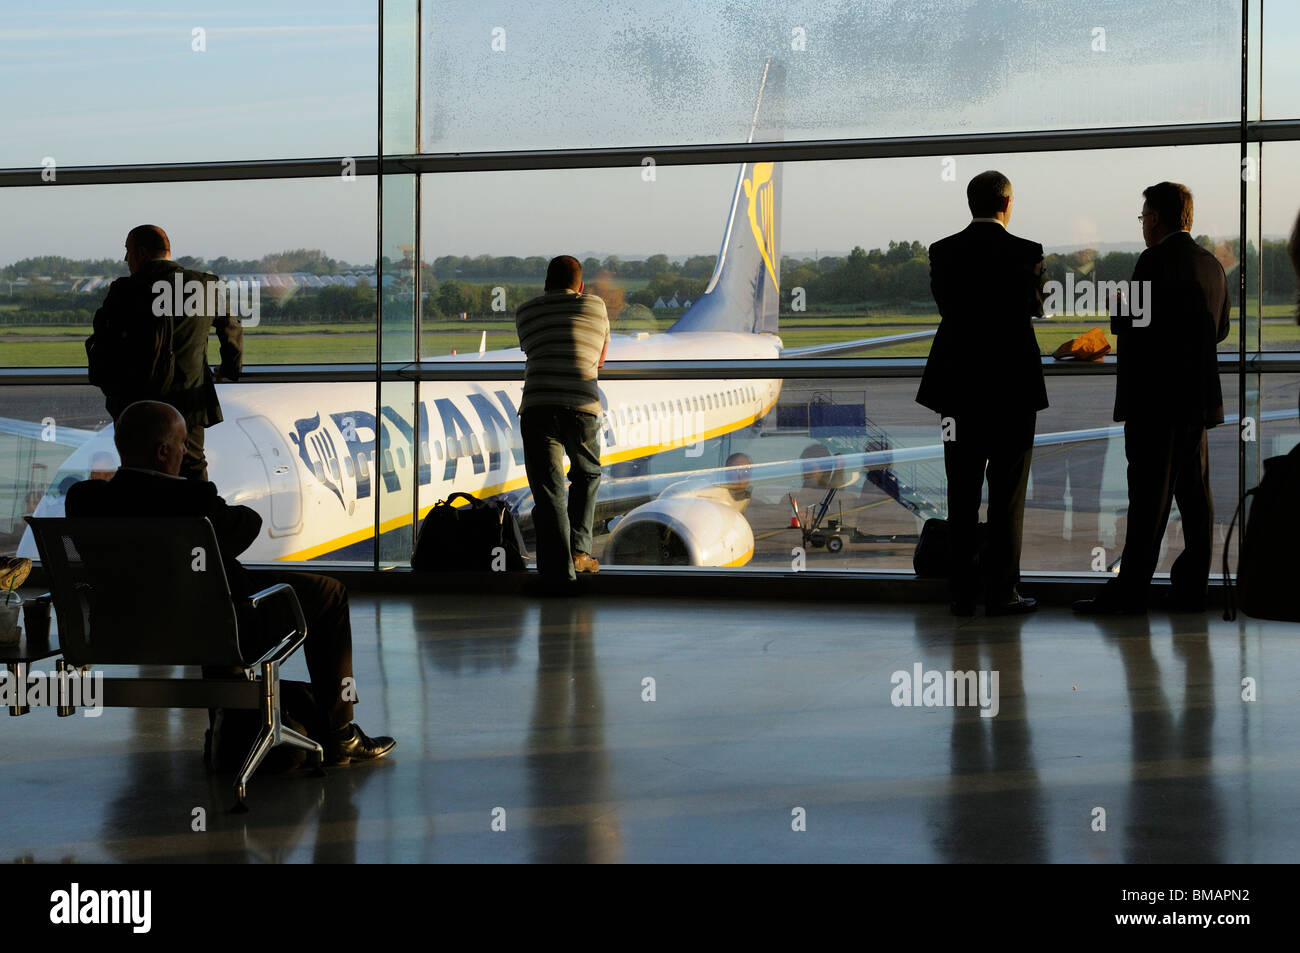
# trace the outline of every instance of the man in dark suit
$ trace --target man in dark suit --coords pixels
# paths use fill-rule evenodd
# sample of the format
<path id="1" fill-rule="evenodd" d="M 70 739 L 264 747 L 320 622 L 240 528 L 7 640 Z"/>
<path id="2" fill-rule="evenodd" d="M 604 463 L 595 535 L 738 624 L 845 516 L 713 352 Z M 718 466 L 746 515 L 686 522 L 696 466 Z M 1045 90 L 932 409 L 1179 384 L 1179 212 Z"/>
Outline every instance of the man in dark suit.
<path id="1" fill-rule="evenodd" d="M 1190 233 L 1193 219 L 1193 198 L 1184 185 L 1163 181 L 1145 190 L 1141 220 L 1146 248 L 1135 266 L 1131 287 L 1142 289 L 1146 300 L 1140 317 L 1122 305 L 1110 324 L 1118 339 L 1118 368 L 1114 420 L 1124 423 L 1129 495 L 1126 537 L 1119 573 L 1092 599 L 1078 601 L 1073 608 L 1082 613 L 1141 613 L 1147 610 L 1148 588 L 1156 566 L 1173 500 L 1178 504 L 1186 547 L 1171 568 L 1172 591 L 1166 607 L 1178 611 L 1205 611 L 1213 544 L 1213 505 L 1209 482 L 1207 429 L 1225 421 L 1216 346 L 1230 331 L 1230 304 L 1223 268 L 1213 254 L 1197 245 Z"/>
<path id="2" fill-rule="evenodd" d="M 1042 314 L 1043 256 L 1042 245 L 1011 235 L 1006 229 L 1014 199 L 1010 181 L 1000 173 L 988 170 L 972 179 L 966 191 L 973 222 L 964 230 L 930 246 L 931 289 L 941 315 L 916 400 L 940 414 L 948 495 L 948 518 L 951 553 L 950 590 L 952 613 L 972 616 L 981 584 L 976 567 L 978 522 L 984 479 L 988 480 L 988 542 L 980 561 L 987 614 L 996 616 L 1034 611 L 1037 601 L 1018 593 L 1023 514 L 1037 412 L 1048 406 L 1038 344 L 1030 319 Z"/>
<path id="3" fill-rule="evenodd" d="M 116 419 L 125 408 L 138 400 L 160 400 L 173 406 L 184 416 L 188 431 L 180 475 L 199 480 L 207 480 L 203 429 L 223 421 L 214 383 L 237 380 L 242 368 L 242 327 L 237 315 L 209 313 L 206 293 L 196 315 L 174 293 L 178 276 L 182 288 L 190 281 L 206 287 L 219 279 L 215 275 L 188 270 L 170 260 L 170 240 L 159 226 L 140 225 L 128 232 L 125 258 L 131 275 L 114 281 L 93 320 L 93 333 L 86 343 L 93 383 L 105 391 L 107 411 Z M 171 321 L 173 361 L 170 384 L 164 389 L 150 376 L 156 358 L 166 364 L 167 356 L 154 354 L 154 335 L 147 332 L 161 320 Z M 207 362 L 207 340 L 212 327 L 217 331 L 221 360 L 219 373 L 215 378 Z M 166 295 L 168 316 L 159 314 L 159 293 Z"/>
<path id="4" fill-rule="evenodd" d="M 317 738 L 325 750 L 326 763 L 337 765 L 380 758 L 396 745 L 392 738 L 369 738 L 352 722 L 353 692 L 350 618 L 347 593 L 342 584 L 328 577 L 300 572 L 247 571 L 236 559 L 259 535 L 262 520 L 250 507 L 227 505 L 212 482 L 180 478 L 179 473 L 185 452 L 186 427 L 184 418 L 171 405 L 146 400 L 128 406 L 120 415 L 113 434 L 123 465 L 110 480 L 88 480 L 72 485 L 66 493 L 65 510 L 68 517 L 206 517 L 213 525 L 231 593 L 239 603 L 258 590 L 283 582 L 291 585 L 300 601 L 309 631 L 303 647 L 322 724 L 328 726 L 328 738 Z M 272 634 L 261 632 L 251 619 L 241 618 L 241 634 L 245 625 L 263 641 L 247 646 L 253 658 L 279 641 Z"/>

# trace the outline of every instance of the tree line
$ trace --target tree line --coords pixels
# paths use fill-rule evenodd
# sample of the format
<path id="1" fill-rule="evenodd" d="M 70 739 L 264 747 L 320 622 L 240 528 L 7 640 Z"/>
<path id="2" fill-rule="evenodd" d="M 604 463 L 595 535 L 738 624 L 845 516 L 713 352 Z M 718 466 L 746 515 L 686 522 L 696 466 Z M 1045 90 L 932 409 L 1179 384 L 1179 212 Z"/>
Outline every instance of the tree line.
<path id="1" fill-rule="evenodd" d="M 794 289 L 801 288 L 806 313 L 876 309 L 932 311 L 927 248 L 920 241 L 890 241 L 886 248 L 853 248 L 849 255 L 782 259 L 782 311 L 790 311 Z M 477 320 L 511 320 L 518 305 L 541 293 L 547 258 L 479 255 L 440 257 L 422 267 L 425 295 L 420 312 L 424 320 L 454 319 L 463 313 Z M 613 319 L 630 306 L 652 307 L 659 299 L 695 300 L 703 294 L 716 263 L 716 256 L 691 256 L 674 260 L 661 253 L 642 260 L 588 257 L 582 264 L 589 289 L 604 298 Z M 4 310 L 5 324 L 86 324 L 103 295 L 63 292 L 42 281 L 22 286 L 4 285 L 19 278 L 45 277 L 63 279 L 92 274 L 125 275 L 125 264 L 118 261 L 37 256 L 0 268 L 0 298 L 20 306 Z M 263 323 L 373 322 L 376 308 L 376 290 L 364 285 L 356 287 L 296 288 L 287 293 L 262 293 Z M 255 260 L 178 258 L 180 265 L 218 274 L 307 272 L 315 275 L 361 270 L 310 248 L 278 252 Z M 1296 284 L 1284 241 L 1267 239 L 1259 246 L 1249 243 L 1247 266 L 1252 295 L 1260 289 L 1265 305 L 1296 301 Z M 1140 252 L 1080 250 L 1045 255 L 1045 279 L 1064 282 L 1066 273 L 1096 280 L 1125 280 L 1131 276 Z M 1238 286 L 1240 242 L 1195 238 L 1214 253 L 1226 270 L 1230 290 Z M 411 296 L 410 276 L 385 258 L 384 269 L 399 279 L 384 295 Z M 627 282 L 645 283 L 633 290 Z"/>

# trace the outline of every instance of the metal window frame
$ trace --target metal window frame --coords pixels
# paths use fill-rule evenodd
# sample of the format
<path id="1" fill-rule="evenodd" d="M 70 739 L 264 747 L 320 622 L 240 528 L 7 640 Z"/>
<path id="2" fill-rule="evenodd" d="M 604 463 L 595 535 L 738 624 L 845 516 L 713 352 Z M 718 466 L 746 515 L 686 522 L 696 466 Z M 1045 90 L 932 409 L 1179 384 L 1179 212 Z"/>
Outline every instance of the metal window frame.
<path id="1" fill-rule="evenodd" d="M 352 156 L 175 163 L 60 166 L 55 182 L 42 182 L 42 168 L 0 168 L 0 187 L 31 187 L 54 188 L 81 185 L 337 177 L 345 161 L 355 162 L 357 176 L 467 172 L 640 167 L 644 158 L 653 157 L 657 165 L 737 164 L 747 161 L 794 162 L 984 154 L 1003 154 L 1202 145 L 1300 141 L 1300 119 L 1086 128 L 971 134 L 743 143 L 625 146 L 603 148 L 426 153 L 383 156 Z"/>

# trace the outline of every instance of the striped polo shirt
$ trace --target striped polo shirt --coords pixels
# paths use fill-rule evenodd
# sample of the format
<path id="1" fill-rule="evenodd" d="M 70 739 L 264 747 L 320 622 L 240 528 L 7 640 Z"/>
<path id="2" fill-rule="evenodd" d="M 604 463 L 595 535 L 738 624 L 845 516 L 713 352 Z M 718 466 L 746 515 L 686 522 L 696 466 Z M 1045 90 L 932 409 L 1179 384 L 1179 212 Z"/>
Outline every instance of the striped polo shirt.
<path id="1" fill-rule="evenodd" d="M 597 387 L 598 363 L 609 337 L 609 324 L 604 301 L 596 295 L 564 290 L 546 293 L 527 302 L 516 311 L 516 323 L 520 345 L 527 357 L 523 395 L 519 409 L 520 414 L 533 407 L 560 406 L 598 415 L 602 412 Z"/>

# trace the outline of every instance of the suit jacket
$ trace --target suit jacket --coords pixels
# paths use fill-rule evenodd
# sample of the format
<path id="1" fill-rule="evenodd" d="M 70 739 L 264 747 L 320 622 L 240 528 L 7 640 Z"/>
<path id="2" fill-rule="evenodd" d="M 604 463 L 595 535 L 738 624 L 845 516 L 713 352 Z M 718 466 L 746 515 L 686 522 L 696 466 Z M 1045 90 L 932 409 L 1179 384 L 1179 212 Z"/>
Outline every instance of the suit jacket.
<path id="1" fill-rule="evenodd" d="M 136 517 L 207 517 L 213 525 L 231 593 L 237 598 L 245 598 L 256 590 L 248 572 L 236 559 L 258 536 L 262 523 L 260 515 L 249 507 L 228 505 L 219 495 L 214 483 L 175 477 L 151 471 L 122 468 L 109 480 L 86 480 L 68 487 L 65 503 L 66 516 L 75 518 Z"/>
<path id="2" fill-rule="evenodd" d="M 138 387 L 106 394 L 106 408 L 115 420 L 130 403 L 144 399 L 159 400 L 171 404 L 185 417 L 187 426 L 210 426 L 223 421 L 213 376 L 207 361 L 207 341 L 210 328 L 215 328 L 219 339 L 222 376 L 234 382 L 242 369 L 242 328 L 237 316 L 177 313 L 172 319 L 175 360 L 175 375 L 172 387 L 167 393 L 152 393 L 145 381 Z M 218 280 L 215 275 L 189 270 L 167 259 L 157 259 L 144 266 L 136 274 L 114 280 L 103 303 L 94 316 L 92 341 L 109 337 L 132 322 L 144 320 L 153 321 L 154 284 L 159 281 L 173 283 L 178 272 L 182 282 L 197 281 L 204 283 Z"/>
<path id="3" fill-rule="evenodd" d="M 1224 270 L 1213 254 L 1197 245 L 1190 233 L 1180 231 L 1142 252 L 1134 269 L 1133 282 L 1150 281 L 1150 300 L 1143 302 L 1150 325 L 1134 328 L 1132 315 L 1112 317 L 1111 330 L 1118 336 L 1118 368 L 1114 420 L 1158 420 L 1211 427 L 1224 421 L 1223 399 L 1217 363 L 1217 345 L 1230 331 L 1230 304 Z"/>
<path id="4" fill-rule="evenodd" d="M 917 402 L 945 416 L 972 414 L 988 417 L 1035 412 L 1048 407 L 1040 353 L 1031 318 L 1042 314 L 1043 252 L 1040 244 L 1016 237 L 997 222 L 972 222 L 965 230 L 934 243 L 929 250 L 932 292 L 941 316 L 916 398 Z"/>

